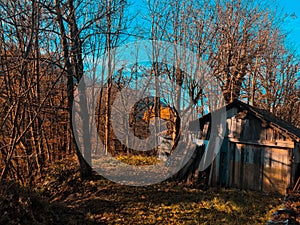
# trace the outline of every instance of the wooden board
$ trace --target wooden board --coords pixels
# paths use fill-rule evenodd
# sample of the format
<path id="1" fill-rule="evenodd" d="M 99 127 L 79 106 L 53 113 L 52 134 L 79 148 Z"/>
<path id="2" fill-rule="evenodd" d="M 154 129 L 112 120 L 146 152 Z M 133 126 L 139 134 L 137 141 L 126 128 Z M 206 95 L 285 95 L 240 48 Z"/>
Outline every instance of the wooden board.
<path id="1" fill-rule="evenodd" d="M 288 187 L 290 183 L 290 176 L 291 166 L 289 152 L 288 150 L 272 148 L 265 148 L 264 153 L 264 159 L 263 182 L 263 191 L 271 192 L 276 191 L 285 194 Z"/>
<path id="2" fill-rule="evenodd" d="M 284 194 L 286 193 L 286 189 L 289 187 L 291 179 L 291 175 L 290 151 L 287 149 L 265 147 L 254 145 L 234 143 L 230 142 L 229 147 L 230 154 L 229 167 L 229 173 L 228 182 L 230 187 L 254 190 L 260 190 L 268 192 L 278 192 Z"/>

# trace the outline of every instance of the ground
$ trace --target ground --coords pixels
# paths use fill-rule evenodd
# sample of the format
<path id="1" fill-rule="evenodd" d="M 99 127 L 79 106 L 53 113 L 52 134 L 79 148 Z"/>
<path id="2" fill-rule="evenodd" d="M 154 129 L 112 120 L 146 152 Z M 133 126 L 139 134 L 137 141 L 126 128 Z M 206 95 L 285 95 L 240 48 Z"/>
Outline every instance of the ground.
<path id="1" fill-rule="evenodd" d="M 81 181 L 77 174 L 64 163 L 58 164 L 48 172 L 48 176 L 42 178 L 35 190 L 25 188 L 13 182 L 3 182 L 0 187 L 0 214 L 0 224 L 58 224 L 80 224 L 238 224 L 266 224 L 273 212 L 281 207 L 283 196 L 249 191 L 233 190 L 192 187 L 172 182 L 166 182 L 159 184 L 142 187 L 135 187 L 119 185 L 96 175 L 94 180 Z"/>

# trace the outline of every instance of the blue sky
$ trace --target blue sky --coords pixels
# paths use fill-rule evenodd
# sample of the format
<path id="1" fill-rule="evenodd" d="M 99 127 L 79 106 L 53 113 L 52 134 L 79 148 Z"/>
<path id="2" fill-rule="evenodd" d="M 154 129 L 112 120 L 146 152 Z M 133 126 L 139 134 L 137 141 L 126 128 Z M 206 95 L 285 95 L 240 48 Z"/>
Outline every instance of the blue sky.
<path id="1" fill-rule="evenodd" d="M 287 16 L 284 25 L 284 29 L 289 32 L 288 41 L 291 45 L 294 45 L 293 48 L 296 48 L 300 56 L 300 0 L 269 0 L 272 5 L 272 2 L 277 2 L 280 10 L 282 9 L 283 10 L 282 14 Z M 143 11 L 142 7 L 147 7 L 146 5 L 147 0 L 129 0 L 130 3 L 134 5 L 133 9 L 134 13 L 140 12 Z M 276 4 L 274 4 L 275 8 Z"/>
<path id="2" fill-rule="evenodd" d="M 284 13 L 290 16 L 286 19 L 286 23 L 285 28 L 286 29 L 289 31 L 290 31 L 289 37 L 289 41 L 293 42 L 298 51 L 299 55 L 300 53 L 300 0 L 277 0 L 279 4 L 280 7 L 283 7 Z"/>

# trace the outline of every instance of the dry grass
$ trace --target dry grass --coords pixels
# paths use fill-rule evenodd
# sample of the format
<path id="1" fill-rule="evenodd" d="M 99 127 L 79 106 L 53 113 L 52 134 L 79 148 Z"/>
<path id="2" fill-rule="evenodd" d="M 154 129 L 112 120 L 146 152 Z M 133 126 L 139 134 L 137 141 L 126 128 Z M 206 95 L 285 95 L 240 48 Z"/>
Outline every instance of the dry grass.
<path id="1" fill-rule="evenodd" d="M 1 199 L 0 201 L 1 209 L 6 211 L 5 224 L 16 224 L 23 220 L 22 224 L 215 224 L 244 224 L 266 224 L 271 215 L 282 203 L 283 196 L 275 194 L 266 194 L 258 192 L 220 189 L 209 189 L 205 190 L 169 182 L 142 187 L 123 186 L 98 177 L 97 179 L 89 181 L 81 181 L 76 173 L 77 168 L 67 165 L 65 160 L 63 165 L 56 164 L 49 172 L 48 176 L 41 180 L 36 193 L 19 187 L 5 191 L 5 185 L 0 188 Z M 2 199 L 13 199 L 11 203 Z M 3 216 L 0 225 L 4 221 Z"/>

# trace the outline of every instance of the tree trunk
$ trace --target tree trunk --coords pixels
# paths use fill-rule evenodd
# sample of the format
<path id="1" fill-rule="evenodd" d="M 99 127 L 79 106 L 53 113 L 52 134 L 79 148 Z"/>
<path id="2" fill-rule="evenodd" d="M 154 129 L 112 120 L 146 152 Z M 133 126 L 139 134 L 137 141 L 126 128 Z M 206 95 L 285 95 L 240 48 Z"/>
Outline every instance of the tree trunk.
<path id="1" fill-rule="evenodd" d="M 80 173 L 82 180 L 90 177 L 92 173 L 92 169 L 90 165 L 86 161 L 83 157 L 79 149 L 75 139 L 73 126 L 72 121 L 73 115 L 72 111 L 74 96 L 74 76 L 76 77 L 78 82 L 82 76 L 82 72 L 81 65 L 75 63 L 79 61 L 77 58 L 74 62 L 74 55 L 73 58 L 73 66 L 70 61 L 70 57 L 71 57 L 69 48 L 68 39 L 66 34 L 60 7 L 60 0 L 56 0 L 55 5 L 57 19 L 59 27 L 61 34 L 61 38 L 60 36 L 62 46 L 65 65 L 67 73 L 67 96 L 68 100 L 69 120 L 69 127 L 72 138 L 71 139 L 75 146 L 75 151 L 79 161 L 80 165 Z M 72 40 L 71 47 L 72 45 L 73 54 L 76 54 L 81 49 L 78 42 L 79 34 L 75 32 L 77 27 L 74 15 L 71 17 L 69 22 L 74 23 L 69 25 L 71 28 L 71 38 L 76 40 Z M 73 1 L 71 0 L 67 3 L 69 3 L 69 7 L 73 8 Z M 80 64 L 80 57 L 79 62 Z"/>

